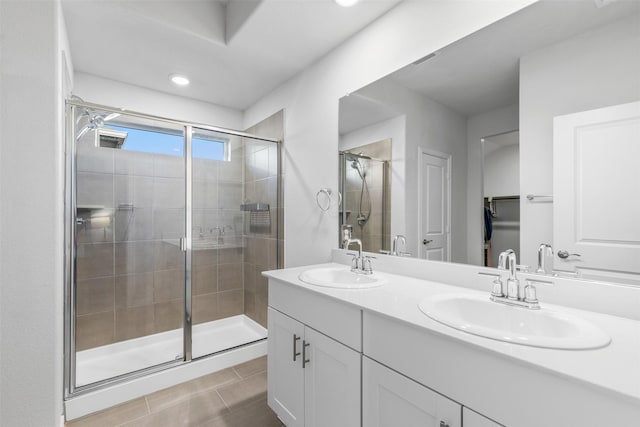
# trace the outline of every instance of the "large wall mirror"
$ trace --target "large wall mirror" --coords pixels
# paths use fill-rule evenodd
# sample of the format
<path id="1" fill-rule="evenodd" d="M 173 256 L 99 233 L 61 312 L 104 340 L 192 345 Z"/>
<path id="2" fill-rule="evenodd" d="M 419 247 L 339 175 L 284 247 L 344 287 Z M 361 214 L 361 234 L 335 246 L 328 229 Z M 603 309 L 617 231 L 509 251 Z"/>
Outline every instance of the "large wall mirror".
<path id="1" fill-rule="evenodd" d="M 384 141 L 388 141 L 388 177 L 386 199 L 388 228 L 382 250 L 396 234 L 406 236 L 406 251 L 419 258 L 496 267 L 498 253 L 510 247 L 518 253 L 518 262 L 536 270 L 538 247 L 545 242 L 554 246 L 553 269 L 570 274 L 640 284 L 640 183 L 628 158 L 640 160 L 640 1 L 540 1 L 438 51 L 425 53 L 424 57 L 390 75 L 340 99 L 340 155 L 372 157 L 362 148 Z M 574 129 L 598 127 L 578 143 L 580 148 L 568 153 L 559 148 L 563 129 L 569 127 L 563 142 L 581 133 Z M 603 249 L 624 260 L 609 263 Z M 598 200 L 609 203 L 596 210 Z M 577 147 L 577 139 L 563 145 Z M 600 244 L 600 252 L 588 252 Z M 574 211 L 567 208 L 567 196 Z M 370 251 L 382 249 L 369 245 Z M 625 123 L 620 130 L 615 123 Z"/>

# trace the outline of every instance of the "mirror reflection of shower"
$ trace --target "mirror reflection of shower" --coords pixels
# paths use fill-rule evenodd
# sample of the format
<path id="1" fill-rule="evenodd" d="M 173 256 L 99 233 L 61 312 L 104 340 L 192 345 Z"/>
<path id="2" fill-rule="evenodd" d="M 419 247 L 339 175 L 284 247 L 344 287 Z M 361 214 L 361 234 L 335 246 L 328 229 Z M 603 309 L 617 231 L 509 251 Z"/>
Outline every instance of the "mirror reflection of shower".
<path id="1" fill-rule="evenodd" d="M 367 172 L 363 163 L 360 159 L 364 159 L 371 160 L 371 157 L 365 156 L 361 152 L 356 155 L 350 153 L 346 154 L 347 158 L 350 159 L 350 167 L 356 170 L 361 181 L 360 193 L 358 205 L 356 221 L 359 226 L 362 227 L 366 224 L 370 217 L 371 213 L 371 198 L 367 182 Z"/>
<path id="2" fill-rule="evenodd" d="M 363 250 L 370 252 L 378 252 L 382 250 L 388 250 L 390 245 L 390 219 L 389 215 L 390 185 L 389 177 L 390 139 L 354 148 L 340 152 L 340 191 L 343 196 L 340 212 L 339 226 L 350 225 L 352 229 L 352 237 L 360 239 L 363 244 Z"/>

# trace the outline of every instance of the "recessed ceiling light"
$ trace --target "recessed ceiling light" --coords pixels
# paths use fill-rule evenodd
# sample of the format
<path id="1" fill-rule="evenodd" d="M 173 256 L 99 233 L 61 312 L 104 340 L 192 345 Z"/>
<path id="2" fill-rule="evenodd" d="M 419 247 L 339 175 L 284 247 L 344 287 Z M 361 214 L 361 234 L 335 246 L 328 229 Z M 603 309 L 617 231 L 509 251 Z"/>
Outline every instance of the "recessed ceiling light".
<path id="1" fill-rule="evenodd" d="M 349 7 L 354 5 L 360 0 L 333 0 L 339 5 L 345 7 Z"/>
<path id="2" fill-rule="evenodd" d="M 185 86 L 189 84 L 190 82 L 188 78 L 182 75 L 174 74 L 173 74 L 169 76 L 172 82 L 177 85 L 180 86 Z"/>

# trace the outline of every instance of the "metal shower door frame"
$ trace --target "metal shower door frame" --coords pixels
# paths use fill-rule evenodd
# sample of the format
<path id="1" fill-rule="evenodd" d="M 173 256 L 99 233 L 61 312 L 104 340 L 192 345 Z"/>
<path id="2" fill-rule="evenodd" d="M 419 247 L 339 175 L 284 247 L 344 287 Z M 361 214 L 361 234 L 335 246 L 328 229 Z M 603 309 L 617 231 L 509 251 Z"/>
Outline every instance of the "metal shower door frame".
<path id="1" fill-rule="evenodd" d="M 263 137 L 244 132 L 196 123 L 187 122 L 86 102 L 76 99 L 67 99 L 66 103 L 65 180 L 65 223 L 64 234 L 65 238 L 64 257 L 65 304 L 64 309 L 64 399 L 101 389 L 106 386 L 127 381 L 188 363 L 192 362 L 192 269 L 191 265 L 192 253 L 192 188 L 193 184 L 192 155 L 192 129 L 199 129 L 274 143 L 278 144 L 278 168 L 280 177 L 280 140 Z M 180 126 L 184 128 L 185 168 L 185 224 L 184 237 L 181 241 L 181 247 L 185 257 L 184 315 L 183 334 L 183 358 L 166 362 L 79 387 L 76 386 L 76 315 L 75 311 L 76 299 L 76 265 L 77 255 L 76 230 L 77 210 L 76 189 L 77 167 L 76 140 L 77 136 L 76 121 L 78 108 L 89 108 L 111 113 L 116 113 Z"/>

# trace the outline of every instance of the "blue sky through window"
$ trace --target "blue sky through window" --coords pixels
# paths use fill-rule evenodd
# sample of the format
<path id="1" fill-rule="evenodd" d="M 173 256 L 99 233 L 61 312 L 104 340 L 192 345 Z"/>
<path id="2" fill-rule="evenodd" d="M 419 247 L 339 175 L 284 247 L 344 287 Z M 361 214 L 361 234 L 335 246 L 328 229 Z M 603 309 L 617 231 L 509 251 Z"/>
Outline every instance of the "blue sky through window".
<path id="1" fill-rule="evenodd" d="M 168 155 L 181 157 L 184 156 L 184 137 L 181 135 L 176 135 L 132 128 L 108 125 L 108 128 L 123 132 L 127 132 L 128 135 L 121 149 L 125 150 Z M 218 140 L 212 140 L 194 137 L 192 140 L 192 157 L 213 160 L 225 160 L 224 156 L 225 150 L 225 142 Z"/>

